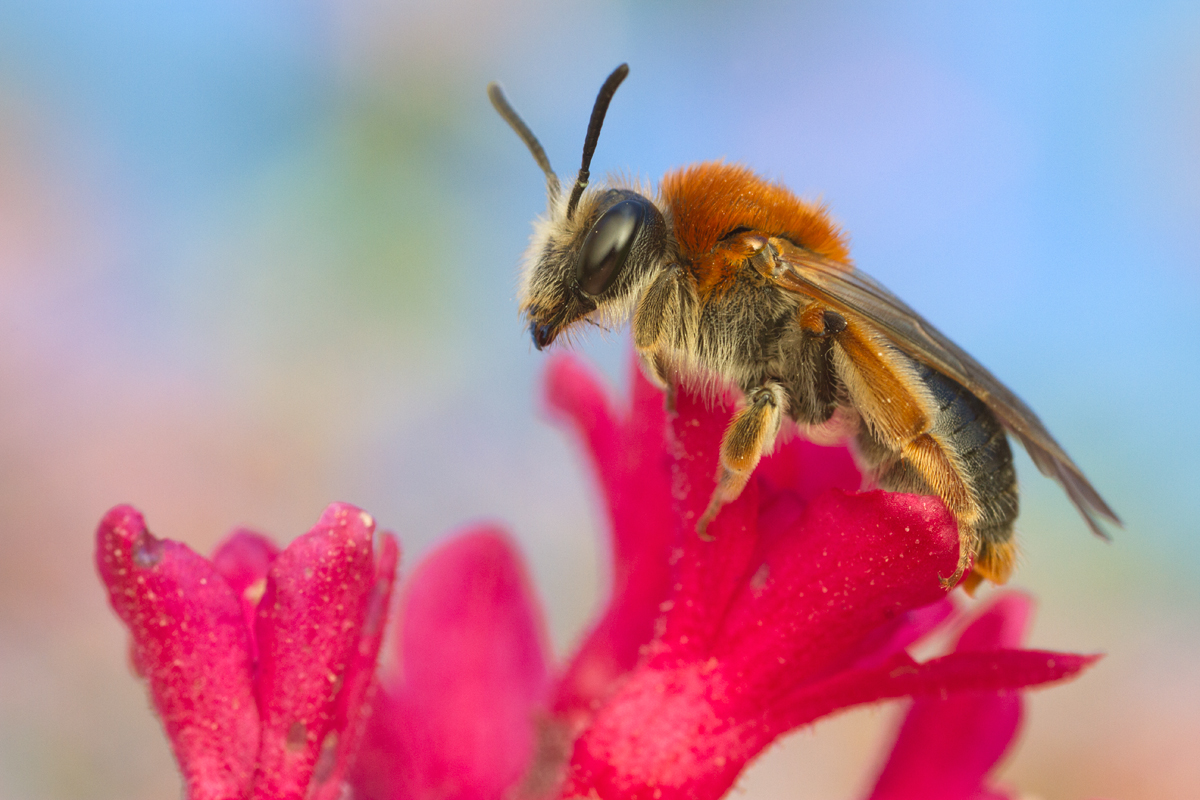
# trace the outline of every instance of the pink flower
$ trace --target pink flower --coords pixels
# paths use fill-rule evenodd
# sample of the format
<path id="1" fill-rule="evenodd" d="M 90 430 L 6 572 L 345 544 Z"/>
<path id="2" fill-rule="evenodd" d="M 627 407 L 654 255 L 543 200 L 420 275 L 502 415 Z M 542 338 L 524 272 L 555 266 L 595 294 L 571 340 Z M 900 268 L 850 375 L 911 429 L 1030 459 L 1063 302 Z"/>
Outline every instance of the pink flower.
<path id="1" fill-rule="evenodd" d="M 943 622 L 954 610 L 938 577 L 953 572 L 958 556 L 955 522 L 938 499 L 858 490 L 862 480 L 846 451 L 791 440 L 762 462 L 740 498 L 724 508 L 702 540 L 694 530 L 714 487 L 719 443 L 731 412 L 682 391 L 674 416 L 663 413 L 662 396 L 635 373 L 631 409 L 620 413 L 588 373 L 567 357 L 552 362 L 548 384 L 549 403 L 578 430 L 599 476 L 612 525 L 612 583 L 606 608 L 556 682 L 548 683 L 536 607 L 513 549 L 496 533 L 479 533 L 451 542 L 414 576 L 401 622 L 402 669 L 372 722 L 363 764 L 353 781 L 367 798 L 498 798 L 506 795 L 620 798 L 715 798 L 723 796 L 750 760 L 778 736 L 839 709 L 892 697 L 931 697 L 1015 689 L 1070 677 L 1091 663 L 1095 657 L 1010 649 L 1009 639 L 994 638 L 921 664 L 904 649 Z"/>
<path id="2" fill-rule="evenodd" d="M 180 543 L 155 538 L 147 529 L 140 513 L 128 506 L 117 506 L 105 516 L 97 532 L 96 564 L 114 609 L 131 632 L 133 665 L 145 679 L 185 780 L 187 797 L 195 800 L 249 798 L 268 800 L 310 797 L 319 800 L 340 797 L 352 755 L 357 751 L 398 559 L 396 540 L 385 534 L 378 559 L 372 552 L 373 519 L 352 506 L 334 503 L 325 512 L 316 526 L 281 552 L 268 540 L 250 531 L 235 531 L 208 561 Z"/>
<path id="3" fill-rule="evenodd" d="M 428 555 L 403 589 L 397 645 L 401 660 L 396 674 L 383 682 L 354 777 L 357 795 L 365 800 L 385 798 L 500 798 L 526 774 L 538 744 L 537 716 L 546 703 L 550 681 L 540 612 L 520 559 L 508 538 L 493 528 L 467 530 Z"/>
<path id="4" fill-rule="evenodd" d="M 963 692 L 945 697 L 922 696 L 914 701 L 898 731 L 895 744 L 868 800 L 1006 800 L 1014 795 L 984 783 L 989 772 L 1011 746 L 1022 718 L 1022 699 L 1019 692 L 1003 691 L 999 692 Z M 965 628 L 954 650 L 958 653 L 1017 648 L 1026 634 L 1032 612 L 1032 600 L 1012 591 L 999 596 Z"/>

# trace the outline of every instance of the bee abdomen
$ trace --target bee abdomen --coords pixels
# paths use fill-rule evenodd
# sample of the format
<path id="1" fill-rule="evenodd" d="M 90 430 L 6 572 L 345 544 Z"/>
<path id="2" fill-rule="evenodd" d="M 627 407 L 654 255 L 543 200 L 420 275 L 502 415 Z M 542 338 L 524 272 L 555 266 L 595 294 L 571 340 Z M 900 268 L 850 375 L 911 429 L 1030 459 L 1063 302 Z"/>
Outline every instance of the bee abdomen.
<path id="1" fill-rule="evenodd" d="M 930 392 L 937 407 L 937 413 L 933 423 L 933 432 L 946 448 L 955 454 L 962 467 L 962 477 L 971 489 L 978 505 L 978 517 L 974 527 L 979 539 L 978 563 L 991 562 L 993 554 L 1000 550 L 1010 548 L 1014 523 L 1018 513 L 1018 492 L 1012 453 L 1004 428 L 984 402 L 951 379 L 918 363 L 917 370 L 919 377 Z"/>
<path id="2" fill-rule="evenodd" d="M 957 519 L 964 552 L 960 554 L 959 570 L 964 569 L 973 554 L 975 573 L 996 583 L 1004 583 L 1016 560 L 1012 528 L 1019 508 L 1013 456 L 1004 429 L 985 403 L 953 380 L 909 358 L 912 378 L 920 381 L 926 392 L 926 429 L 911 439 L 888 439 L 877 425 L 862 425 L 857 438 L 859 456 L 866 467 L 874 472 L 878 485 L 888 491 L 939 495 Z"/>

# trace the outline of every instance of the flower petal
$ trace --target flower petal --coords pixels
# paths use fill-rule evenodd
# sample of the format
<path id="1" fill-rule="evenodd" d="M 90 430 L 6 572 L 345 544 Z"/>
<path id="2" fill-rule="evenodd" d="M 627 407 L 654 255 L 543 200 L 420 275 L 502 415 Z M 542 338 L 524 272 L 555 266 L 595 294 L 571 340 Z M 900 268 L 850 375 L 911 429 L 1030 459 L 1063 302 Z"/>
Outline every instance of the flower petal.
<path id="1" fill-rule="evenodd" d="M 753 475 L 740 496 L 723 507 L 701 537 L 696 528 L 716 488 L 720 442 L 731 416 L 726 404 L 709 401 L 683 389 L 676 397 L 677 414 L 671 423 L 672 478 L 671 495 L 675 501 L 675 524 L 679 529 L 679 551 L 673 555 L 678 574 L 668 603 L 663 632 L 655 646 L 658 666 L 666 666 L 662 659 L 675 661 L 707 657 L 713 637 L 717 636 L 727 609 L 739 592 L 745 591 L 759 547 L 758 508 L 758 481 Z"/>
<path id="2" fill-rule="evenodd" d="M 262 535 L 247 529 L 237 529 L 218 545 L 212 556 L 213 567 L 219 572 L 240 600 L 247 626 L 251 634 L 252 655 L 257 663 L 257 645 L 253 638 L 258 603 L 265 591 L 267 574 L 270 566 L 280 551 L 274 542 Z"/>
<path id="3" fill-rule="evenodd" d="M 851 669 L 799 688 L 778 698 L 776 704 L 769 709 L 770 716 L 784 718 L 771 724 L 796 727 L 841 709 L 885 699 L 908 696 L 942 696 L 957 692 L 1010 690 L 1055 682 L 1072 678 L 1098 660 L 1101 656 L 1026 650 L 999 650 L 990 652 L 955 653 L 918 664 L 902 652 L 878 666 L 865 669 Z"/>
<path id="4" fill-rule="evenodd" d="M 955 605 L 949 596 L 934 603 L 910 611 L 879 627 L 866 636 L 848 655 L 852 667 L 863 668 L 877 665 L 913 644 L 935 630 L 954 614 Z"/>
<path id="5" fill-rule="evenodd" d="M 526 775 L 535 756 L 535 719 L 545 703 L 549 685 L 540 612 L 520 559 L 506 535 L 494 528 L 480 528 L 451 539 L 425 558 L 415 571 L 404 593 L 400 630 L 401 678 L 397 685 L 385 686 L 372 719 L 354 781 L 360 796 L 369 800 L 396 800 L 400 798 L 498 798 Z"/>
<path id="6" fill-rule="evenodd" d="M 254 600 L 254 606 L 265 588 L 265 580 L 270 566 L 279 553 L 279 548 L 272 540 L 252 530 L 241 528 L 234 531 L 214 549 L 211 560 L 215 568 L 239 597 L 248 589 L 263 581 Z"/>
<path id="7" fill-rule="evenodd" d="M 861 653 L 861 642 L 897 617 L 946 596 L 939 578 L 953 571 L 957 558 L 958 541 L 955 521 L 939 499 L 874 491 L 851 496 L 834 489 L 813 500 L 794 529 L 771 540 L 750 590 L 742 594 L 726 615 L 723 637 L 713 653 L 731 669 L 757 675 L 765 690 L 776 691 L 783 685 L 794 685 L 846 666 Z"/>
<path id="8" fill-rule="evenodd" d="M 760 697 L 757 715 L 735 710 L 741 676 L 728 674 L 715 658 L 707 664 L 684 664 L 665 669 L 637 669 L 611 703 L 597 715 L 595 724 L 576 742 L 564 797 L 591 796 L 623 798 L 714 800 L 724 795 L 748 761 L 780 733 L 843 708 L 888 697 L 969 690 L 1011 688 L 1070 677 L 1094 661 L 1093 657 L 1030 651 L 999 651 L 995 653 L 957 654 L 919 665 L 902 653 L 876 669 L 844 671 L 773 699 Z"/>
<path id="9" fill-rule="evenodd" d="M 971 800 L 985 795 L 984 781 L 991 770 L 1009 748 L 1020 725 L 1022 714 L 1022 700 L 1018 691 L 1002 692 L 964 692 L 945 697 L 920 697 L 913 702 L 898 733 L 888 761 L 882 770 L 871 796 L 871 800 L 906 800 L 910 798 L 930 798 L 934 800 Z M 962 633 L 956 648 L 956 652 L 982 652 L 1018 646 L 1024 637 L 1032 612 L 1032 600 L 1018 593 L 1012 592 L 997 596 Z"/>
<path id="10" fill-rule="evenodd" d="M 676 652 L 680 643 L 714 642 L 710 656 L 738 655 L 753 670 L 775 670 L 792 683 L 851 656 L 863 637 L 896 616 L 938 600 L 947 594 L 938 577 L 952 573 L 957 559 L 957 527 L 952 517 L 938 498 L 878 492 L 852 494 L 828 488 L 798 504 L 799 515 L 788 528 L 764 528 L 781 520 L 758 519 L 759 509 L 782 490 L 752 475 L 741 497 L 723 508 L 709 528 L 712 541 L 703 541 L 690 527 L 703 511 L 714 488 L 721 439 L 728 424 L 729 411 L 682 391 L 677 401 L 678 416 L 673 423 L 677 457 L 673 490 L 684 525 L 678 582 L 661 644 Z M 824 457 L 829 454 L 794 439 L 780 446 L 773 480 L 802 473 L 793 450 Z M 715 645 L 716 624 L 724 630 L 724 645 Z"/>
<path id="11" fill-rule="evenodd" d="M 381 551 L 376 567 L 375 579 L 355 659 L 347 670 L 344 685 L 335 702 L 333 728 L 341 732 L 333 749 L 324 748 L 314 770 L 309 800 L 336 800 L 344 795 L 344 783 L 366 733 L 370 701 L 377 687 L 375 672 L 399 561 L 399 546 L 394 536 L 387 532 L 381 539 Z"/>
<path id="12" fill-rule="evenodd" d="M 376 588 L 376 571 L 371 545 L 374 521 L 361 510 L 346 504 L 331 504 L 313 529 L 292 542 L 271 564 L 266 590 L 258 609 L 257 630 L 260 660 L 257 682 L 262 718 L 262 740 L 254 796 L 258 798 L 305 797 L 320 752 L 336 750 L 336 738 L 344 734 L 338 729 L 337 698 L 358 665 L 358 649 L 368 608 Z"/>
<path id="13" fill-rule="evenodd" d="M 633 672 L 614 699 L 598 714 L 594 723 L 575 744 L 563 797 L 596 797 L 626 800 L 714 800 L 723 796 L 746 764 L 762 747 L 760 735 L 747 722 L 728 713 L 725 700 L 735 688 L 709 664 L 684 663 L 661 669 L 642 666 Z"/>
<path id="14" fill-rule="evenodd" d="M 548 406 L 570 423 L 581 439 L 603 489 L 611 527 L 612 568 L 611 584 L 604 612 L 586 636 L 559 683 L 554 704 L 555 713 L 575 729 L 582 728 L 592 711 L 614 691 L 617 678 L 632 668 L 653 634 L 653 625 L 670 584 L 669 550 L 675 537 L 670 496 L 670 465 L 665 446 L 666 422 L 663 393 L 648 382 L 634 363 L 631 378 L 633 390 L 632 410 L 621 415 L 592 372 L 568 355 L 554 357 L 547 370 L 546 393 Z"/>
<path id="15" fill-rule="evenodd" d="M 982 651 L 1018 648 L 1024 642 L 1031 620 L 1034 606 L 1032 598 L 1020 592 L 1010 591 L 996 595 L 964 630 L 955 646 L 955 652 Z"/>
<path id="16" fill-rule="evenodd" d="M 151 698 L 161 717 L 187 786 L 187 796 L 195 800 L 214 800 L 245 797 L 252 779 L 259 741 L 259 717 L 253 692 L 250 638 L 238 598 L 210 562 L 179 543 L 155 538 L 146 528 L 141 514 L 129 506 L 118 506 L 106 514 L 97 531 L 96 563 L 114 609 L 130 630 L 136 663 L 148 682 Z"/>
<path id="17" fill-rule="evenodd" d="M 871 800 L 973 800 L 983 788 L 983 779 L 1008 748 L 1020 724 L 1022 713 L 1020 693 L 1015 692 L 968 692 L 954 695 L 945 699 L 925 697 L 915 701 L 906 716 L 888 762 L 881 774 L 871 795 Z"/>
<path id="18" fill-rule="evenodd" d="M 762 460 L 757 472 L 759 479 L 768 485 L 769 490 L 794 495 L 804 503 L 830 489 L 840 489 L 847 492 L 856 492 L 863 486 L 863 475 L 856 465 L 849 449 L 844 446 L 831 447 L 819 445 L 803 439 L 784 442 L 776 448 L 775 452 Z"/>
<path id="19" fill-rule="evenodd" d="M 681 392 L 677 399 L 678 417 L 673 424 L 677 457 L 673 490 L 683 527 L 676 581 L 653 657 L 640 665 L 575 744 L 566 795 L 713 798 L 722 796 L 751 757 L 799 721 L 773 710 L 777 700 L 863 656 L 862 642 L 883 627 L 886 633 L 873 640 L 875 649 L 893 646 L 899 633 L 893 620 L 946 596 L 938 576 L 951 573 L 956 563 L 958 540 L 954 520 L 938 499 L 873 492 L 856 495 L 830 489 L 809 500 L 791 529 L 759 534 L 760 495 L 770 492 L 752 476 L 741 496 L 724 507 L 708 529 L 711 540 L 702 539 L 693 528 L 715 485 L 714 468 L 729 412 Z M 905 622 L 926 629 L 930 621 L 919 618 Z"/>

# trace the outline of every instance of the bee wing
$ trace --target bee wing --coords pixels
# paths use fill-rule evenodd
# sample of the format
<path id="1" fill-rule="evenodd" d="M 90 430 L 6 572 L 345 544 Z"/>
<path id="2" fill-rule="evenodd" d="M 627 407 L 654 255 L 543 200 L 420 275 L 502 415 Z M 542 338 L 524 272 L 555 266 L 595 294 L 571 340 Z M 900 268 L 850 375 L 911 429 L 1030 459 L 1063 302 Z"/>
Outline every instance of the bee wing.
<path id="1" fill-rule="evenodd" d="M 836 310 L 862 318 L 884 332 L 899 350 L 959 383 L 985 403 L 1009 431 L 1018 438 L 1042 473 L 1058 481 L 1094 532 L 1105 539 L 1110 538 L 1096 520 L 1097 514 L 1119 525 L 1119 519 L 1048 431 L 1033 411 L 985 368 L 896 296 L 861 271 L 776 239 L 771 242 L 777 245 L 777 265 L 772 276 L 780 288 L 816 299 Z"/>

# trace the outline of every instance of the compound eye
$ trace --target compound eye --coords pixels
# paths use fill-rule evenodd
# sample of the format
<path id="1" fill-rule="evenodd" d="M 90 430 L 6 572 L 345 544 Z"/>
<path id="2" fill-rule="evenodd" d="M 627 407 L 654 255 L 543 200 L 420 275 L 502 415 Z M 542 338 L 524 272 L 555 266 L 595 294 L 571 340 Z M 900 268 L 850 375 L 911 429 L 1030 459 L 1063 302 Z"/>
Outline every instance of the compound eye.
<path id="1" fill-rule="evenodd" d="M 580 291 L 593 299 L 602 294 L 613 284 L 624 266 L 634 241 L 647 216 L 649 201 L 640 197 L 623 200 L 606 211 L 593 226 L 580 251 L 577 264 L 577 284 Z"/>

